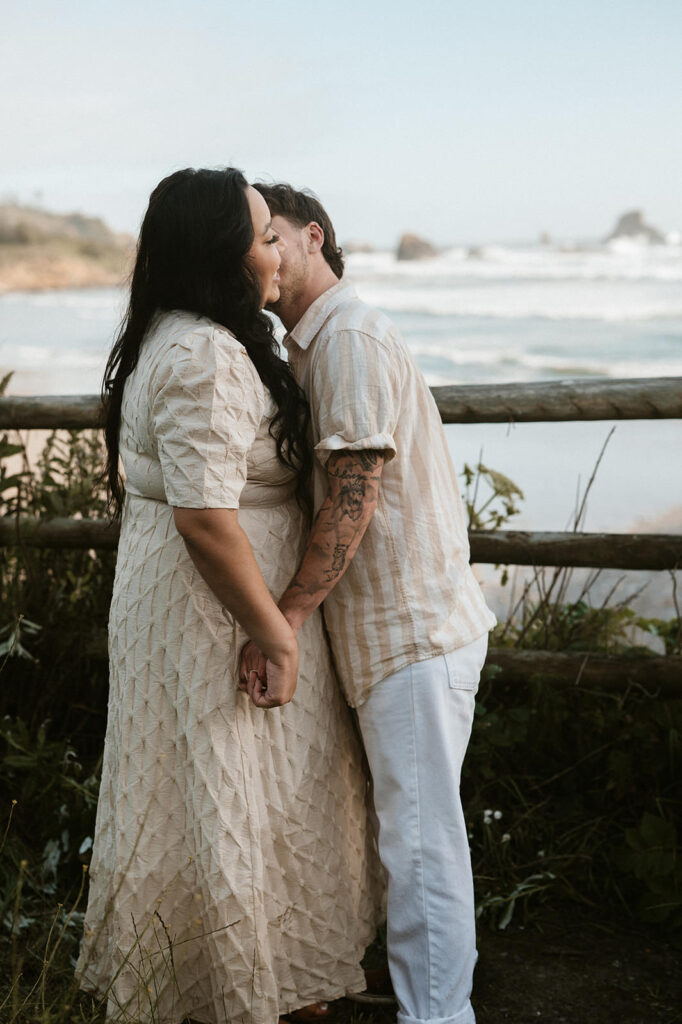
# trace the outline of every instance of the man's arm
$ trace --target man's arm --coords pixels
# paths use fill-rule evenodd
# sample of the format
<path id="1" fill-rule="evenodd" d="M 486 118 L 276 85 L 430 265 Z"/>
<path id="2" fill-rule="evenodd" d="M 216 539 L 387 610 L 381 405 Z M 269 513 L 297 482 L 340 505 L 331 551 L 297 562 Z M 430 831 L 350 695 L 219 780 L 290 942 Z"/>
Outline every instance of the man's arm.
<path id="1" fill-rule="evenodd" d="M 384 451 L 368 450 L 343 450 L 332 452 L 327 462 L 328 487 L 326 496 L 314 520 L 301 565 L 279 602 L 279 608 L 295 633 L 309 616 L 322 602 L 343 575 L 357 550 L 376 508 L 381 474 L 385 460 Z M 257 644 L 250 640 L 242 650 L 240 664 L 240 688 L 245 691 L 265 676 L 265 662 Z"/>
<path id="2" fill-rule="evenodd" d="M 377 506 L 380 479 L 385 459 L 383 451 L 367 450 L 341 450 L 331 454 L 327 462 L 328 487 L 327 494 L 315 518 L 301 565 L 279 603 L 280 609 L 295 631 L 323 601 L 343 575 L 356 552 Z"/>

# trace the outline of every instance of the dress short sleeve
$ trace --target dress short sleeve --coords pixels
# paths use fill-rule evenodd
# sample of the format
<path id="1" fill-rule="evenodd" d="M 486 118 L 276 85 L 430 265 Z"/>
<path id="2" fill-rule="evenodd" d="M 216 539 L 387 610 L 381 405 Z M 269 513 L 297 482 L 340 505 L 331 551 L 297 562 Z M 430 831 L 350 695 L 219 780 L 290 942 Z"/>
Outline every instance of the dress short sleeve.
<path id="1" fill-rule="evenodd" d="M 400 408 L 400 370 L 389 348 L 382 342 L 358 331 L 347 330 L 334 333 L 321 345 L 318 340 L 312 370 L 311 402 L 313 419 L 318 428 L 320 441 L 315 445 L 316 456 L 324 466 L 333 450 L 382 450 L 388 462 L 397 454 L 394 435 Z"/>
<path id="2" fill-rule="evenodd" d="M 199 508 L 238 508 L 240 494 L 246 481 L 247 453 L 252 445 L 265 408 L 264 388 L 255 368 L 244 348 L 231 335 L 212 326 L 204 326 L 189 334 L 171 348 L 158 379 L 152 405 L 152 426 L 158 450 L 167 502 L 174 507 Z"/>

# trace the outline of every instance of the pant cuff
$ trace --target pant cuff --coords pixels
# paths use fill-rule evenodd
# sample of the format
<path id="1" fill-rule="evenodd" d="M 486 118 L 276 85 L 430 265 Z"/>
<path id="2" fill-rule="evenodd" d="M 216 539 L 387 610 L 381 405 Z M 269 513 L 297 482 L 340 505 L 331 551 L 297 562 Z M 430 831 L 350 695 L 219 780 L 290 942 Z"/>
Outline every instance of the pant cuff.
<path id="1" fill-rule="evenodd" d="M 397 1015 L 397 1024 L 476 1024 L 476 1020 L 473 1008 L 469 1001 L 463 1010 L 452 1016 L 437 1018 L 422 1019 L 414 1017 L 399 1011 Z"/>

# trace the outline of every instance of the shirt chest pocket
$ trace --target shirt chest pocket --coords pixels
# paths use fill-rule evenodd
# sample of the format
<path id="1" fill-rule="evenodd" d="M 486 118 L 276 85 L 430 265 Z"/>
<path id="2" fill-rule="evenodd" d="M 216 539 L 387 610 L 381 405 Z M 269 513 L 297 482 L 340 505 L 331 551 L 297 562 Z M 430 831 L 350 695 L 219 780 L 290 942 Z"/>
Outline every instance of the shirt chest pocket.
<path id="1" fill-rule="evenodd" d="M 477 691 L 488 648 L 488 633 L 472 642 L 445 655 L 450 689 Z"/>

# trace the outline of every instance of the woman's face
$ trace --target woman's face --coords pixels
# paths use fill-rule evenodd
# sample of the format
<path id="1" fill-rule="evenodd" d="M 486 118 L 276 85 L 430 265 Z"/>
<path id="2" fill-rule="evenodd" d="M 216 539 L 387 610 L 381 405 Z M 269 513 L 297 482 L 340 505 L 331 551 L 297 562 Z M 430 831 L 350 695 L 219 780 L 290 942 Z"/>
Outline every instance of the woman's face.
<path id="1" fill-rule="evenodd" d="M 254 239 L 246 258 L 258 281 L 261 293 L 261 309 L 268 303 L 276 302 L 279 298 L 279 268 L 281 260 L 281 253 L 287 245 L 272 228 L 269 209 L 263 197 L 252 187 L 248 186 L 246 193 L 251 214 L 254 233 Z"/>

